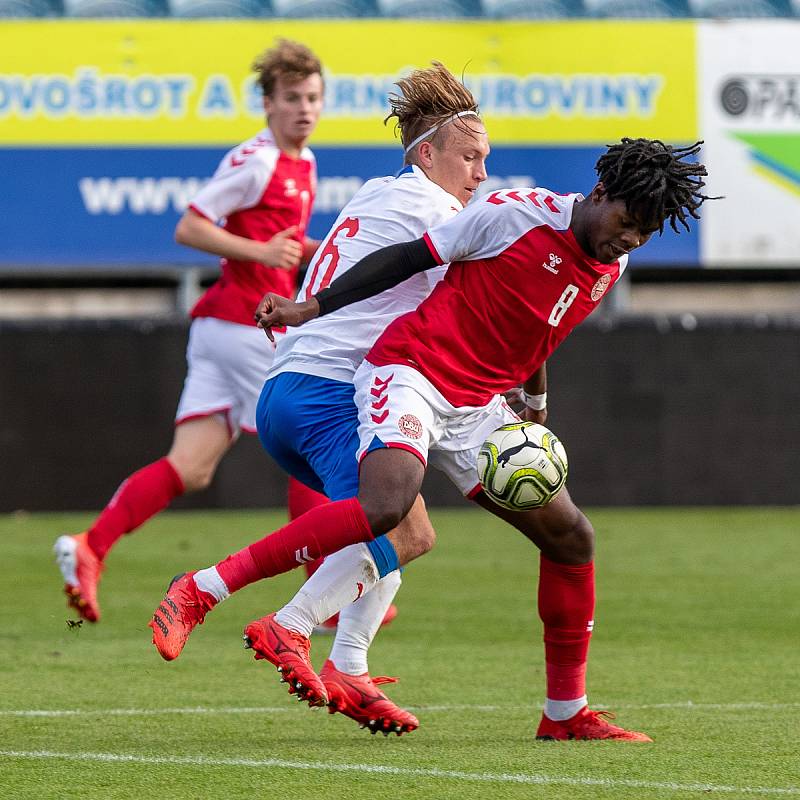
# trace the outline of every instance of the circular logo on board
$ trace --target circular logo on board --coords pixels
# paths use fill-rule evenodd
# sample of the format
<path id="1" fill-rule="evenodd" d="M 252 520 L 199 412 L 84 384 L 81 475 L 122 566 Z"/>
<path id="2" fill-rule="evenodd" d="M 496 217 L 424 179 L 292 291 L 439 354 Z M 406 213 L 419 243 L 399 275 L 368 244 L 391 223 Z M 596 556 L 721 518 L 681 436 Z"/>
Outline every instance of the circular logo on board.
<path id="1" fill-rule="evenodd" d="M 406 414 L 399 418 L 398 425 L 399 429 L 402 433 L 410 438 L 415 439 L 421 438 L 423 430 L 421 421 L 414 415 L 410 414 Z"/>
<path id="2" fill-rule="evenodd" d="M 611 281 L 611 275 L 605 274 L 598 279 L 591 291 L 591 299 L 596 302 L 601 298 L 607 289 Z"/>
<path id="3" fill-rule="evenodd" d="M 733 79 L 726 82 L 721 89 L 719 98 L 721 105 L 725 112 L 732 116 L 739 116 L 745 113 L 750 103 L 750 99 L 747 86 L 744 80 L 738 79 Z"/>

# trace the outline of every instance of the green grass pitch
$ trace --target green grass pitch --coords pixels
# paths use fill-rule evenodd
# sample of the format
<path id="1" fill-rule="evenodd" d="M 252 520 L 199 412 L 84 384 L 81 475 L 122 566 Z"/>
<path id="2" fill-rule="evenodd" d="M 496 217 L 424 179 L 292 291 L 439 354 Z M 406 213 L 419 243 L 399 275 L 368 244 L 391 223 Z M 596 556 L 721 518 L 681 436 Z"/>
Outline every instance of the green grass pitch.
<path id="1" fill-rule="evenodd" d="M 401 677 L 387 692 L 419 716 L 421 729 L 403 738 L 372 736 L 342 716 L 311 710 L 289 698 L 274 669 L 242 648 L 241 630 L 248 621 L 278 608 L 301 582 L 299 571 L 249 587 L 214 611 L 194 633 L 180 659 L 166 664 L 152 648 L 146 623 L 173 573 L 210 564 L 282 523 L 280 512 L 166 513 L 120 543 L 109 559 L 100 594 L 104 620 L 72 629 L 49 548 L 59 532 L 79 530 L 89 515 L 15 515 L 0 517 L 3 575 L 0 635 L 0 798 L 103 798 L 255 798 L 300 799 L 515 798 L 739 798 L 800 796 L 800 510 L 794 509 L 596 510 L 590 514 L 598 533 L 598 606 L 589 667 L 590 702 L 616 710 L 618 723 L 651 734 L 655 744 L 536 742 L 533 738 L 544 687 L 541 629 L 536 612 L 537 551 L 518 534 L 479 510 L 433 511 L 439 540 L 434 551 L 407 568 L 398 600 L 401 615 L 377 637 L 370 657 L 371 672 Z M 320 667 L 329 642 L 316 637 L 311 654 Z"/>

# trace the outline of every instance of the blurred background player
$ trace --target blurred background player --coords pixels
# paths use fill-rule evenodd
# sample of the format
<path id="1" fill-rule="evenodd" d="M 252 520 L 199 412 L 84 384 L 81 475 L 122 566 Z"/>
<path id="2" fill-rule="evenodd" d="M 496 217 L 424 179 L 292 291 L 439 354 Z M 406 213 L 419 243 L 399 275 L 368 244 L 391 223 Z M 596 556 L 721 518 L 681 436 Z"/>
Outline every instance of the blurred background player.
<path id="1" fill-rule="evenodd" d="M 180 603 L 174 627 L 200 622 L 203 615 L 187 616 L 186 600 L 203 602 L 203 614 L 230 593 L 255 580 L 293 569 L 292 556 L 299 550 L 316 556 L 353 542 L 367 542 L 394 529 L 415 503 L 429 456 L 469 498 L 523 532 L 541 550 L 538 607 L 544 627 L 547 695 L 536 738 L 651 741 L 648 736 L 610 724 L 607 713 L 589 709 L 586 694 L 586 666 L 595 608 L 594 530 L 564 489 L 546 507 L 521 513 L 502 509 L 486 497 L 476 479 L 477 452 L 488 433 L 516 417 L 499 394 L 536 375 L 554 349 L 593 310 L 625 269 L 629 252 L 645 244 L 669 220 L 673 229 L 699 215 L 706 168 L 691 160 L 701 145 L 677 149 L 653 139 L 624 139 L 602 155 L 595 166 L 600 179 L 586 198 L 578 194 L 560 195 L 539 187 L 496 191 L 414 241 L 373 252 L 314 297 L 296 304 L 277 296 L 266 297 L 258 312 L 262 326 L 296 325 L 377 294 L 425 270 L 449 261 L 446 276 L 417 310 L 394 321 L 371 348 L 354 378 L 359 416 L 359 495 L 319 507 L 197 576 L 213 572 L 218 583 L 211 591 L 200 591 L 190 574 L 182 581 L 195 589 L 191 599 L 171 591 L 164 602 Z M 311 704 L 328 701 L 326 689 L 298 645 L 289 662 Z M 401 562 L 410 555 L 397 546 Z M 402 732 L 384 724 L 380 730 Z"/>
<path id="2" fill-rule="evenodd" d="M 390 97 L 391 112 L 387 119 L 396 118 L 403 146 L 405 166 L 397 176 L 373 179 L 365 184 L 343 210 L 309 267 L 300 297 L 309 298 L 366 255 L 382 247 L 419 237 L 425 230 L 455 216 L 470 200 L 487 175 L 488 139 L 473 96 L 443 65 L 436 62 L 429 68 L 415 71 L 397 84 L 401 92 Z M 353 497 L 358 491 L 358 422 L 352 379 L 367 350 L 392 320 L 418 306 L 443 276 L 446 268 L 440 265 L 375 298 L 369 299 L 282 335 L 257 411 L 258 432 L 269 453 L 290 473 L 336 500 Z M 311 580 L 316 588 L 299 592 L 313 607 L 301 602 L 276 617 L 254 622 L 251 641 L 258 657 L 277 663 L 279 652 L 290 652 L 296 645 L 298 631 L 306 642 L 319 619 L 315 615 L 320 594 L 343 598 L 338 630 L 324 676 L 337 710 L 362 722 L 367 711 L 409 731 L 418 725 L 414 717 L 393 704 L 376 687 L 368 672 L 367 650 L 401 582 L 397 555 L 388 537 L 356 545 L 330 556 Z M 432 546 L 435 536 L 420 499 L 401 525 L 400 539 L 420 553 Z M 356 573 L 362 578 L 341 584 L 338 576 Z M 302 691 L 285 668 L 291 691 Z M 359 598 L 365 584 L 375 588 Z M 157 618 L 168 627 L 170 622 L 162 613 Z M 204 589 L 203 575 L 195 578 Z"/>
<path id="3" fill-rule="evenodd" d="M 322 112 L 324 89 L 321 62 L 305 45 L 282 39 L 256 59 L 252 66 L 262 91 L 267 128 L 225 154 L 211 180 L 201 189 L 176 227 L 175 238 L 180 243 L 221 257 L 222 274 L 193 307 L 187 354 L 188 372 L 176 414 L 174 439 L 167 455 L 128 476 L 86 533 L 60 536 L 53 549 L 64 580 L 68 602 L 85 619 L 94 623 L 101 617 L 96 588 L 108 553 L 121 536 L 136 529 L 180 495 L 208 487 L 220 461 L 242 431 L 255 433 L 255 407 L 273 355 L 253 321 L 253 311 L 267 290 L 288 297 L 295 295 L 299 264 L 311 256 L 319 243 L 305 237 L 316 186 L 315 158 L 307 145 Z M 289 494 L 291 512 L 299 513 L 326 499 L 292 481 Z"/>

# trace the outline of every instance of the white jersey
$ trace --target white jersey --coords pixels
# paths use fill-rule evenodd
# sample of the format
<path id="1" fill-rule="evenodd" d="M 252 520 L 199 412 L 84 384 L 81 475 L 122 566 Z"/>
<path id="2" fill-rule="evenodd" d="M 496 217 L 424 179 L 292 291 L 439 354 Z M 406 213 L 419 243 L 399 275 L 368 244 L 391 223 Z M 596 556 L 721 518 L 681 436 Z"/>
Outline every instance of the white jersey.
<path id="1" fill-rule="evenodd" d="M 426 230 L 454 216 L 463 207 L 460 201 L 433 182 L 417 166 L 409 166 L 396 177 L 376 178 L 366 182 L 342 211 L 328 236 L 313 257 L 297 299 L 305 300 L 324 288 L 369 253 L 389 245 L 419 239 Z M 446 264 L 414 276 L 377 296 L 363 300 L 311 321 L 278 337 L 274 362 L 268 379 L 282 372 L 298 372 L 350 383 L 367 351 L 388 325 L 399 316 L 415 309 L 429 294 L 445 273 Z"/>

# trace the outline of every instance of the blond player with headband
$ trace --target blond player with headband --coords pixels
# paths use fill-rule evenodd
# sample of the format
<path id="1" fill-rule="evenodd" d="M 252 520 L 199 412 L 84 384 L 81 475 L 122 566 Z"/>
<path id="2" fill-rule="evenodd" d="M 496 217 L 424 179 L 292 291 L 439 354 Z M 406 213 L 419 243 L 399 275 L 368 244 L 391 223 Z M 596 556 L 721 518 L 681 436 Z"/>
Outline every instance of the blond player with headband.
<path id="1" fill-rule="evenodd" d="M 472 94 L 439 63 L 397 82 L 401 93 L 391 98 L 391 118 L 396 118 L 405 151 L 405 166 L 397 176 L 369 180 L 345 207 L 309 267 L 299 298 L 309 298 L 347 270 L 359 259 L 387 245 L 419 237 L 428 226 L 453 218 L 470 200 L 486 176 L 485 161 L 490 147 Z M 365 353 L 390 322 L 419 305 L 443 276 L 445 266 L 418 275 L 390 291 L 290 332 L 278 342 L 275 360 L 260 400 L 257 416 L 259 434 L 268 452 L 291 474 L 335 500 L 354 497 L 358 484 L 358 422 L 351 381 Z M 285 609 L 247 625 L 247 641 L 257 654 L 281 668 L 292 692 L 306 698 L 307 688 L 293 670 L 304 665 L 311 630 L 329 615 L 321 612 L 323 608 L 341 609 L 337 634 L 321 677 L 331 708 L 365 725 L 373 718 L 399 732 L 414 730 L 418 723 L 413 715 L 397 707 L 377 687 L 368 670 L 367 650 L 401 582 L 398 564 L 429 550 L 435 538 L 420 497 L 397 531 L 368 544 L 358 544 L 329 557 Z M 251 559 L 234 557 L 224 566 L 186 575 L 173 585 L 151 622 L 154 643 L 166 659 L 177 657 L 194 623 L 255 569 Z M 292 556 L 300 564 L 308 558 L 302 549 Z"/>

